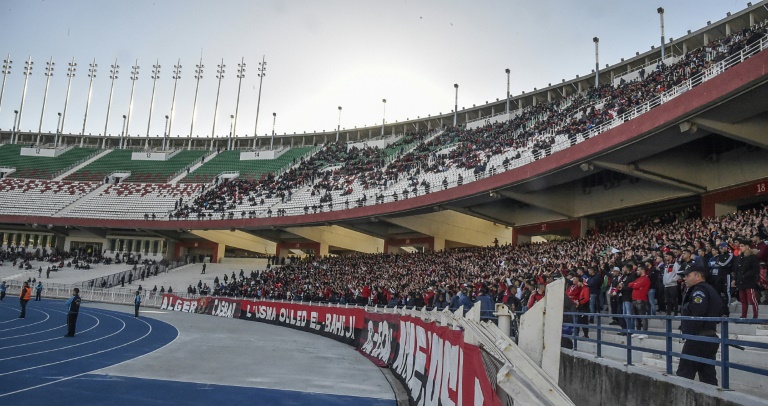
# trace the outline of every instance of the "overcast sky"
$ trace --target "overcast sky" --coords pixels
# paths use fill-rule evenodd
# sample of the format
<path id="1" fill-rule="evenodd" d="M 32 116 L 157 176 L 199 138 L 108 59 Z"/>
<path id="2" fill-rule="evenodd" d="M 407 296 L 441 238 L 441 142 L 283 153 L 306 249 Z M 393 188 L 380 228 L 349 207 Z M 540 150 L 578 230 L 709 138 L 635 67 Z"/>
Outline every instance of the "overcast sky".
<path id="1" fill-rule="evenodd" d="M 0 31 L 2 60 L 10 53 L 13 62 L 0 109 L 0 129 L 10 129 L 22 99 L 24 61 L 31 56 L 33 63 L 20 129 L 38 131 L 46 84 L 45 67 L 51 56 L 55 64 L 43 118 L 43 131 L 55 131 L 59 112 L 64 112 L 68 65 L 74 57 L 78 67 L 73 77 L 63 132 L 81 133 L 89 85 L 88 66 L 94 59 L 98 64 L 85 133 L 101 134 L 104 130 L 110 86 L 109 71 L 116 58 L 119 65 L 107 133 L 118 134 L 129 110 L 131 65 L 139 64 L 129 134 L 146 136 L 152 91 L 151 66 L 160 63 L 150 130 L 151 137 L 164 133 L 165 117 L 171 110 L 173 87 L 172 71 L 179 58 L 182 66 L 178 86 L 172 136 L 190 134 L 195 87 L 194 70 L 201 57 L 204 67 L 199 89 L 194 135 L 207 136 L 212 132 L 217 88 L 217 64 L 226 64 L 221 86 L 215 134 L 228 135 L 238 93 L 237 65 L 243 57 L 247 68 L 242 83 L 236 134 L 253 135 L 259 86 L 258 65 L 265 55 L 267 64 L 262 90 L 258 132 L 261 136 L 272 132 L 272 112 L 277 113 L 276 133 L 298 133 L 336 129 L 341 105 L 341 128 L 381 125 L 385 97 L 387 122 L 452 111 L 455 83 L 459 84 L 459 108 L 506 97 L 506 68 L 511 69 L 512 95 L 589 73 L 594 66 L 593 36 L 600 36 L 600 62 L 602 67 L 659 45 L 659 5 L 665 8 L 666 36 L 676 38 L 746 7 L 746 0 L 659 0 L 615 1 L 601 0 L 475 1 L 329 1 L 141 0 L 119 1 L 91 0 L 3 0 L 0 4 Z"/>

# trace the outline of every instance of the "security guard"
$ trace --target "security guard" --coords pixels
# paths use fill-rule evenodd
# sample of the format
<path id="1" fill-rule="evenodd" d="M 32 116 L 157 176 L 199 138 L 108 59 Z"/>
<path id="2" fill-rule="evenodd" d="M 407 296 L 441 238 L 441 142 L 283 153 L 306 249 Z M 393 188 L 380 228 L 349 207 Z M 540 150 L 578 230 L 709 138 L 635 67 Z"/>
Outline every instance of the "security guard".
<path id="1" fill-rule="evenodd" d="M 78 316 L 81 303 L 81 299 L 79 295 L 79 291 L 78 287 L 73 289 L 73 294 L 70 298 L 64 305 L 68 308 L 67 321 L 67 334 L 64 335 L 64 337 L 75 337 L 76 324 Z"/>
<path id="2" fill-rule="evenodd" d="M 717 291 L 710 285 L 705 282 L 707 274 L 706 269 L 698 265 L 692 265 L 678 274 L 684 278 L 687 289 L 684 295 L 681 315 L 696 317 L 721 317 L 722 301 Z M 676 375 L 693 380 L 698 372 L 700 382 L 718 386 L 715 366 L 681 358 Z M 720 345 L 716 342 L 706 342 L 688 338 L 683 345 L 682 354 L 714 360 Z M 696 335 L 707 337 L 717 338 L 716 329 L 718 323 L 714 321 L 684 320 L 681 324 L 680 329 L 683 334 Z"/>

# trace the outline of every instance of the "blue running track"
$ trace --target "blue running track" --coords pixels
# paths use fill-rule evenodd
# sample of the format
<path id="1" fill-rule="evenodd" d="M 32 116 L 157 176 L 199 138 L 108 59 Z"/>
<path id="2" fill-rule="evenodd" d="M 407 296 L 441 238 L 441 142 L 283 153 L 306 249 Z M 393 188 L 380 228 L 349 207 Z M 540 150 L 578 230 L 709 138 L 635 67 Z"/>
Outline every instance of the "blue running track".
<path id="1" fill-rule="evenodd" d="M 147 317 L 133 319 L 132 308 L 126 307 L 126 313 L 90 308 L 84 301 L 77 323 L 76 337 L 62 337 L 66 332 L 66 313 L 63 301 L 55 300 L 29 301 L 26 318 L 20 320 L 18 298 L 8 296 L 0 304 L 0 405 L 42 404 L 47 405 L 121 405 L 214 404 L 218 403 L 260 405 L 395 405 L 395 400 L 301 392 L 275 389 L 219 385 L 174 381 L 172 367 L 168 370 L 169 380 L 146 379 L 99 374 L 94 371 L 144 356 L 174 341 L 178 335 L 178 330 L 170 324 Z M 242 371 L 245 375 L 257 371 Z M 201 363 L 202 368 L 210 367 L 205 363 Z"/>

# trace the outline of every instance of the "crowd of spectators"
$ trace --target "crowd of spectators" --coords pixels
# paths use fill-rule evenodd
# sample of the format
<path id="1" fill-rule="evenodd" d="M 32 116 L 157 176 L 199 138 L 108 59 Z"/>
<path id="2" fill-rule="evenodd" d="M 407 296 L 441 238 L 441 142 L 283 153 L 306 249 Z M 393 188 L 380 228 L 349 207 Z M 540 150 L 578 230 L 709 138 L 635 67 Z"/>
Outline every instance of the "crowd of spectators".
<path id="1" fill-rule="evenodd" d="M 239 213 L 240 217 L 252 217 L 256 215 L 256 209 L 234 213 L 235 209 L 247 202 L 247 206 L 256 208 L 275 203 L 269 199 L 278 199 L 282 203 L 291 200 L 294 190 L 310 185 L 312 196 L 319 195 L 323 197 L 321 203 L 331 203 L 330 191 L 342 191 L 342 195 L 357 181 L 366 187 L 383 180 L 381 170 L 385 163 L 385 151 L 377 147 L 365 146 L 361 148 L 354 146 L 350 148 L 343 142 L 333 142 L 325 145 L 316 153 L 307 159 L 303 158 L 295 165 L 280 175 L 268 174 L 257 180 L 245 179 L 217 179 L 216 184 L 204 191 L 187 203 L 179 201 L 170 217 L 178 219 L 208 219 L 221 216 L 232 218 Z M 417 131 L 408 134 L 388 147 L 396 150 L 424 138 L 426 131 Z"/>
<path id="2" fill-rule="evenodd" d="M 729 276 L 736 287 L 736 265 L 718 264 L 713 258 L 724 252 L 736 257 L 732 264 L 738 263 L 741 252 L 750 250 L 739 246 L 739 239 L 747 238 L 763 266 L 768 258 L 768 208 L 762 206 L 716 218 L 701 218 L 697 210 L 691 209 L 659 216 L 651 216 L 631 221 L 609 222 L 588 230 L 583 238 L 516 245 L 495 245 L 479 248 L 461 248 L 447 251 L 394 254 L 360 254 L 299 260 L 280 267 L 228 276 L 214 281 L 213 294 L 255 298 L 382 306 L 433 307 L 467 308 L 480 299 L 483 304 L 483 314 L 489 318 L 494 303 L 505 303 L 523 311 L 542 298 L 545 284 L 562 277 L 567 278 L 570 299 L 583 311 L 597 312 L 608 309 L 611 287 L 622 282 L 619 273 L 638 273 L 641 267 L 651 282 L 650 288 L 661 293 L 648 304 L 647 312 L 676 311 L 676 303 L 665 303 L 663 275 L 652 270 L 663 270 L 667 266 L 684 266 L 689 262 L 703 264 L 719 282 L 726 297 L 739 295 L 724 284 Z M 675 289 L 683 289 L 677 279 Z M 623 280 L 628 286 L 634 278 Z M 617 317 L 616 325 L 624 319 Z"/>
<path id="3" fill-rule="evenodd" d="M 311 185 L 311 196 L 320 196 L 319 206 L 305 207 L 304 213 L 322 211 L 325 203 L 332 210 L 334 198 L 330 191 L 341 191 L 340 197 L 351 194 L 354 190 L 375 191 L 357 199 L 352 206 L 393 201 L 428 192 L 436 186 L 419 177 L 425 174 L 445 172 L 452 168 L 473 170 L 476 177 L 485 172 L 496 173 L 503 168 L 488 168 L 490 158 L 496 155 L 507 154 L 502 167 L 509 169 L 510 161 L 519 158 L 522 151 L 530 151 L 535 159 L 551 154 L 557 141 L 567 139 L 571 146 L 577 142 L 577 136 L 659 96 L 666 91 L 683 83 L 730 55 L 757 41 L 765 35 L 766 27 L 759 25 L 739 31 L 682 55 L 673 65 L 661 63 L 641 69 L 637 78 L 629 81 L 622 80 L 617 84 L 607 83 L 561 100 L 534 104 L 517 111 L 509 121 L 486 125 L 478 128 L 447 127 L 438 137 L 426 140 L 426 129 L 409 134 L 389 149 L 401 147 L 399 157 L 388 164 L 382 149 L 374 147 L 350 148 L 343 142 L 328 143 L 314 155 L 279 176 L 269 175 L 257 181 L 243 180 L 224 182 L 177 208 L 170 218 L 212 218 L 215 213 L 221 213 L 221 218 L 256 216 L 256 210 L 234 213 L 234 209 L 247 201 L 255 207 L 275 202 L 265 201 L 273 197 L 279 198 L 279 204 L 290 200 L 293 192 L 306 185 Z M 413 141 L 420 141 L 408 152 L 403 147 L 413 145 Z M 339 207 L 349 208 L 348 199 L 344 205 Z M 462 185 L 463 178 L 456 182 Z M 334 169 L 322 170 L 330 166 Z"/>

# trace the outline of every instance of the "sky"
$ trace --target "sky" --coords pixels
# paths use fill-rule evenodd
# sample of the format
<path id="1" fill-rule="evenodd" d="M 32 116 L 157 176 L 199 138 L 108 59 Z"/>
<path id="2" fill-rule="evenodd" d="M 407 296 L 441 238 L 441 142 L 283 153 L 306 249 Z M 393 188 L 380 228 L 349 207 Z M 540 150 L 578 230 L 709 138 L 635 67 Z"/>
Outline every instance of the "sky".
<path id="1" fill-rule="evenodd" d="M 87 134 L 120 134 L 124 116 L 130 112 L 129 135 L 162 137 L 171 108 L 174 85 L 173 66 L 180 62 L 171 137 L 190 135 L 196 86 L 195 71 L 202 57 L 203 71 L 199 84 L 193 136 L 228 135 L 237 109 L 236 135 L 253 135 L 256 124 L 260 61 L 267 60 L 259 107 L 258 136 L 271 135 L 274 120 L 276 134 L 335 130 L 339 121 L 342 128 L 351 129 L 451 112 L 454 105 L 454 83 L 459 84 L 458 109 L 506 98 L 506 68 L 510 68 L 512 96 L 580 75 L 589 75 L 594 66 L 594 35 L 600 38 L 600 67 L 648 50 L 660 41 L 658 6 L 665 7 L 665 37 L 679 38 L 746 6 L 747 0 L 642 0 L 632 1 L 588 0 L 497 0 L 481 1 L 427 0 L 322 0 L 215 0 L 2 0 L 0 6 L 0 56 L 13 60 L 0 107 L 0 129 L 9 130 L 22 103 L 25 63 L 30 56 L 34 64 L 29 80 L 19 128 L 38 132 L 42 116 L 42 132 L 54 132 L 66 104 L 63 133 L 80 134 L 83 128 L 89 87 L 88 67 L 95 59 L 96 69 L 85 130 Z M 107 110 L 111 84 L 110 65 L 119 64 L 108 121 Z M 67 103 L 67 69 L 73 58 L 77 64 Z M 245 63 L 238 108 L 238 66 L 242 57 Z M 52 77 L 43 75 L 51 57 L 55 64 Z M 137 81 L 129 80 L 133 65 L 139 66 Z M 225 67 L 221 82 L 215 77 L 222 60 Z M 158 80 L 151 80 L 153 65 L 160 65 Z M 46 79 L 50 79 L 43 112 Z"/>

